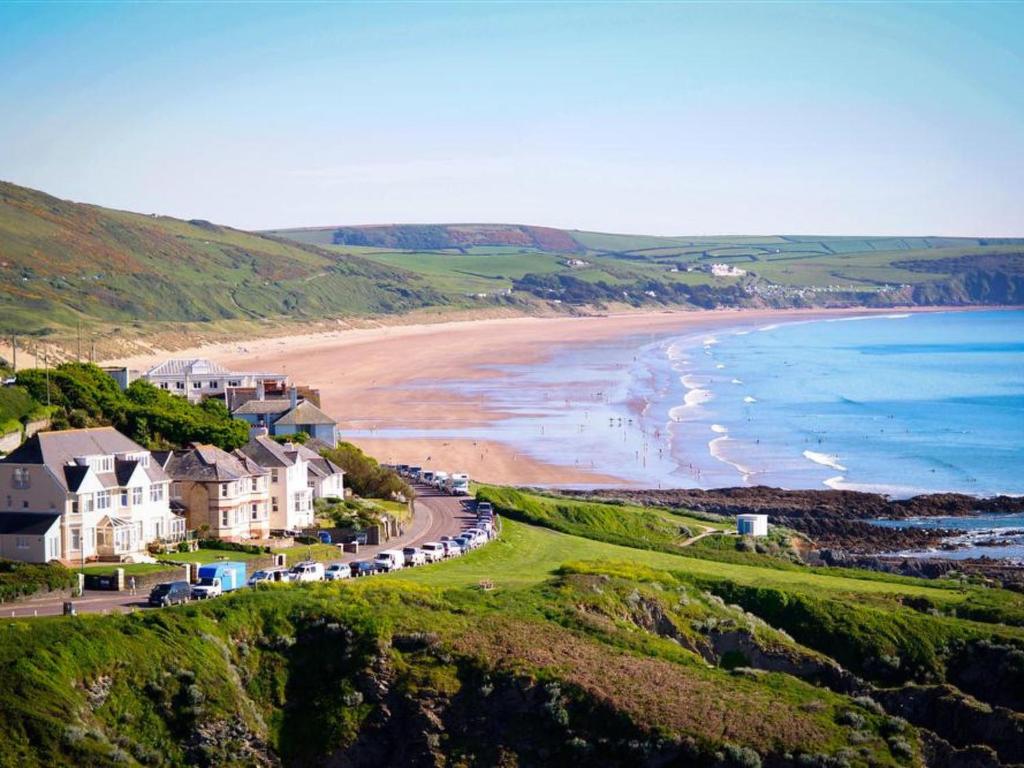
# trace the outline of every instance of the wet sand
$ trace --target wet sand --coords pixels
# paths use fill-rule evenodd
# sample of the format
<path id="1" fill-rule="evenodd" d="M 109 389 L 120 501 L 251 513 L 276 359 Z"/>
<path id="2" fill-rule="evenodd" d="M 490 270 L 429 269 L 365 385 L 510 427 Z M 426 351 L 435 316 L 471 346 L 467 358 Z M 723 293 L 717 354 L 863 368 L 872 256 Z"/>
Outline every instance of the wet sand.
<path id="1" fill-rule="evenodd" d="M 522 317 L 361 329 L 213 345 L 166 355 L 148 355 L 116 361 L 143 370 L 168 357 L 208 357 L 235 370 L 283 372 L 296 382 L 319 388 L 323 409 L 338 420 L 340 430 L 385 428 L 454 429 L 485 426 L 505 416 L 489 403 L 466 397 L 444 383 L 502 376 L 493 366 L 536 362 L 548 358 L 556 347 L 643 335 L 701 332 L 740 324 L 788 321 L 840 315 L 870 315 L 871 309 L 838 310 L 740 310 L 639 312 L 604 316 L 545 318 Z M 384 462 L 423 463 L 428 455 L 437 466 L 467 471 L 474 477 L 500 483 L 608 483 L 616 480 L 570 466 L 547 465 L 528 458 L 497 442 L 484 442 L 484 452 L 470 440 L 409 438 L 384 439 L 370 436 L 351 440 Z"/>

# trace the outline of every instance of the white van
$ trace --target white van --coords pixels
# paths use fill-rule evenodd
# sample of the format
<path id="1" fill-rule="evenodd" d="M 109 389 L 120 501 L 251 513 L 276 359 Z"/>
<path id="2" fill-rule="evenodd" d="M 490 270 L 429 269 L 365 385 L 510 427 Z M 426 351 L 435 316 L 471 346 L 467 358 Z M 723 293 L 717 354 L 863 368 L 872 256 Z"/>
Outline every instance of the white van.
<path id="1" fill-rule="evenodd" d="M 251 587 L 258 584 L 273 583 L 286 583 L 291 581 L 291 575 L 287 568 L 279 567 L 256 570 L 249 579 L 247 584 Z"/>
<path id="2" fill-rule="evenodd" d="M 436 562 L 444 559 L 446 555 L 446 550 L 442 543 L 436 542 L 428 542 L 421 545 L 421 549 L 425 555 L 427 562 Z"/>
<path id="3" fill-rule="evenodd" d="M 398 570 L 404 567 L 405 561 L 405 556 L 403 552 L 399 550 L 384 550 L 377 554 L 374 560 L 374 564 L 381 570 L 386 571 L 391 571 Z"/>
<path id="4" fill-rule="evenodd" d="M 434 473 L 433 484 L 440 490 L 444 490 L 445 484 L 449 477 L 449 473 L 442 471 L 438 471 Z"/>
<path id="5" fill-rule="evenodd" d="M 309 561 L 299 563 L 292 567 L 291 572 L 293 581 L 301 582 L 320 581 L 324 579 L 325 575 L 324 567 L 322 563 Z"/>
<path id="6" fill-rule="evenodd" d="M 450 476 L 446 485 L 446 489 L 451 495 L 460 496 L 468 495 L 470 490 L 469 485 L 470 480 L 468 475 L 464 473 L 455 473 Z"/>

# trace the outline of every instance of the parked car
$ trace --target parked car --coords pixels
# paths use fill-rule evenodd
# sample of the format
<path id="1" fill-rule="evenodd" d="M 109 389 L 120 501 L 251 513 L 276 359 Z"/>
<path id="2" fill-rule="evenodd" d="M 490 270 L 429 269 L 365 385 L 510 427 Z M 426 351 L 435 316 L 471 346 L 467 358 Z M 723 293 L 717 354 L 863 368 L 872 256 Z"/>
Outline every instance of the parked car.
<path id="1" fill-rule="evenodd" d="M 388 572 L 402 569 L 405 564 L 405 557 L 402 551 L 398 550 L 383 550 L 375 557 L 374 562 L 378 569 L 384 572 Z"/>
<path id="2" fill-rule="evenodd" d="M 163 607 L 188 602 L 191 598 L 191 586 L 185 581 L 177 581 L 156 584 L 151 591 L 148 600 L 148 605 L 156 607 Z"/>
<path id="3" fill-rule="evenodd" d="M 455 557 L 462 554 L 462 549 L 453 540 L 449 539 L 450 540 L 442 541 L 441 543 L 445 550 L 445 557 Z"/>
<path id="4" fill-rule="evenodd" d="M 350 564 L 351 573 L 353 577 L 359 577 L 373 575 L 379 572 L 376 564 L 372 561 L 364 561 L 355 561 Z"/>
<path id="5" fill-rule="evenodd" d="M 445 484 L 449 477 L 449 473 L 442 471 L 436 471 L 432 481 L 433 485 L 440 490 L 445 490 Z"/>
<path id="6" fill-rule="evenodd" d="M 491 503 L 487 502 L 478 502 L 476 507 L 476 511 L 478 516 L 483 515 L 493 515 L 493 507 Z"/>
<path id="7" fill-rule="evenodd" d="M 265 583 L 285 583 L 291 581 L 291 575 L 288 569 L 283 567 L 277 567 L 275 568 L 262 569 L 254 572 L 247 582 L 250 587 Z"/>
<path id="8" fill-rule="evenodd" d="M 418 466 L 409 466 L 407 473 L 408 477 L 413 480 L 418 480 L 421 472 L 422 468 Z"/>
<path id="9" fill-rule="evenodd" d="M 328 565 L 324 572 L 324 578 L 327 580 L 341 580 L 350 578 L 352 575 L 351 567 L 345 563 L 333 563 Z"/>
<path id="10" fill-rule="evenodd" d="M 407 547 L 403 549 L 403 553 L 405 560 L 405 565 L 409 567 L 425 564 L 427 561 L 425 553 L 421 550 L 415 547 Z"/>
<path id="11" fill-rule="evenodd" d="M 428 542 L 421 545 L 421 548 L 428 562 L 436 562 L 443 559 L 446 555 L 446 551 L 443 545 L 439 542 Z"/>
<path id="12" fill-rule="evenodd" d="M 299 582 L 321 581 L 325 578 L 325 573 L 323 564 L 315 561 L 305 561 L 297 564 L 291 568 L 292 580 Z"/>
<path id="13" fill-rule="evenodd" d="M 359 531 L 348 535 L 342 539 L 343 543 L 355 543 L 365 547 L 368 541 L 368 535 L 366 531 Z"/>
<path id="14" fill-rule="evenodd" d="M 228 592 L 240 588 L 246 584 L 246 563 L 226 561 L 201 566 L 198 571 L 199 582 L 191 587 L 191 595 L 192 599 L 206 599 L 219 596 L 224 592 Z"/>

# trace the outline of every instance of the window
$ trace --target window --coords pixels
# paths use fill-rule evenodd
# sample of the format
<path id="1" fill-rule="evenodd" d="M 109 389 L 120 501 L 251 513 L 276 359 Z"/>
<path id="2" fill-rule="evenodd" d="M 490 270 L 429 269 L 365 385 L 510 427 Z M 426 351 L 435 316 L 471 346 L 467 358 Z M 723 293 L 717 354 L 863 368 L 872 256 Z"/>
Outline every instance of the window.
<path id="1" fill-rule="evenodd" d="M 164 486 L 161 484 L 154 484 L 150 486 L 150 502 L 158 502 L 164 500 Z"/>
<path id="2" fill-rule="evenodd" d="M 240 380 L 229 380 L 228 382 L 228 386 L 235 387 L 237 387 L 241 385 L 241 384 Z"/>
<path id="3" fill-rule="evenodd" d="M 238 525 L 244 523 L 244 509 L 240 508 L 235 509 L 235 524 Z"/>
<path id="4" fill-rule="evenodd" d="M 81 549 L 81 535 L 80 528 L 76 527 L 72 527 L 70 530 L 71 538 L 71 550 L 77 551 Z"/>
<path id="5" fill-rule="evenodd" d="M 277 468 L 271 468 L 271 483 L 279 483 L 279 476 Z"/>
<path id="6" fill-rule="evenodd" d="M 224 509 L 221 513 L 221 527 L 229 527 L 229 510 Z"/>
<path id="7" fill-rule="evenodd" d="M 193 381 L 192 384 L 193 389 L 201 389 L 202 387 L 202 382 L 200 381 Z"/>
<path id="8" fill-rule="evenodd" d="M 160 387 L 165 390 L 169 389 L 168 388 L 168 383 L 166 382 L 161 382 Z"/>
<path id="9" fill-rule="evenodd" d="M 100 458 L 96 465 L 97 467 L 97 472 L 104 473 L 113 471 L 113 457 L 109 456 L 105 456 Z"/>
<path id="10" fill-rule="evenodd" d="M 93 512 L 95 508 L 95 504 L 93 496 L 91 494 L 87 494 L 82 497 L 84 503 L 84 507 L 83 511 L 87 513 Z"/>
<path id="11" fill-rule="evenodd" d="M 132 489 L 132 505 L 135 506 L 143 504 L 143 491 L 142 487 L 136 487 Z"/>
<path id="12" fill-rule="evenodd" d="M 215 380 L 210 380 L 212 381 L 208 382 L 208 387 L 212 389 L 217 389 L 219 386 L 219 382 Z"/>
<path id="13" fill-rule="evenodd" d="M 258 477 L 254 477 L 252 478 L 251 479 L 251 490 L 253 491 L 257 491 L 258 489 Z"/>
<path id="14" fill-rule="evenodd" d="M 26 536 L 16 536 L 16 548 L 20 550 L 29 549 L 30 547 L 29 538 Z"/>
<path id="15" fill-rule="evenodd" d="M 251 506 L 251 520 L 255 521 L 259 519 L 259 505 L 254 502 Z"/>
<path id="16" fill-rule="evenodd" d="M 22 508 L 24 509 L 28 509 L 29 507 L 29 503 L 27 500 L 23 500 L 22 503 Z"/>
<path id="17" fill-rule="evenodd" d="M 220 493 L 221 497 L 225 497 L 229 495 L 229 483 L 222 483 L 220 487 Z"/>
<path id="18" fill-rule="evenodd" d="M 184 382 L 175 382 L 175 385 L 176 389 L 182 390 L 186 387 L 185 386 Z"/>
<path id="19" fill-rule="evenodd" d="M 78 514 L 80 510 L 79 507 L 79 501 L 78 497 L 74 497 L 71 502 L 71 514 Z M 10 497 L 8 497 L 8 505 L 10 505 Z"/>
<path id="20" fill-rule="evenodd" d="M 129 502 L 129 494 L 128 489 L 122 489 L 120 492 L 120 506 L 123 508 L 128 506 Z"/>
<path id="21" fill-rule="evenodd" d="M 278 512 L 279 510 L 278 499 L 276 496 L 271 498 L 272 504 L 272 511 L 274 512 Z"/>
<path id="22" fill-rule="evenodd" d="M 15 489 L 28 489 L 30 486 L 30 472 L 27 468 L 19 467 L 13 470 L 12 484 Z"/>
<path id="23" fill-rule="evenodd" d="M 59 559 L 59 540 L 55 537 L 51 537 L 46 540 L 47 548 L 47 560 Z"/>
<path id="24" fill-rule="evenodd" d="M 105 490 L 96 493 L 96 508 L 100 510 L 105 510 L 110 508 L 110 492 Z"/>

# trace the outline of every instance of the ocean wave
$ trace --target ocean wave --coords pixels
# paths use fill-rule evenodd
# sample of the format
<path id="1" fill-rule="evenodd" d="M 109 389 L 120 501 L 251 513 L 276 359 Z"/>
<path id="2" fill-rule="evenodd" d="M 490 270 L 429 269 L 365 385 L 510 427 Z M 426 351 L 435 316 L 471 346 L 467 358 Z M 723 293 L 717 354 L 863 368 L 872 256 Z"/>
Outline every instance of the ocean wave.
<path id="1" fill-rule="evenodd" d="M 757 328 L 757 331 L 761 332 L 765 332 L 774 330 L 780 327 L 780 324 L 776 323 L 777 324 L 771 324 L 761 327 Z"/>
<path id="2" fill-rule="evenodd" d="M 714 337 L 707 337 L 703 342 L 703 346 L 708 347 L 717 344 L 718 340 Z"/>
<path id="3" fill-rule="evenodd" d="M 737 378 L 733 378 L 731 381 L 732 384 L 737 385 L 743 384 L 743 381 Z"/>
<path id="4" fill-rule="evenodd" d="M 847 482 L 845 476 L 841 475 L 824 480 L 824 485 L 834 490 L 855 491 L 878 494 L 896 498 L 908 498 L 930 492 L 926 489 L 911 486 Z"/>
<path id="5" fill-rule="evenodd" d="M 731 460 L 722 453 L 724 444 L 733 440 L 725 434 L 709 441 L 708 446 L 709 454 L 717 460 L 734 468 L 741 476 L 745 483 L 753 473 L 749 468 L 737 462 Z"/>
<path id="6" fill-rule="evenodd" d="M 804 450 L 803 456 L 813 462 L 842 472 L 848 471 L 846 467 L 840 464 L 836 456 L 808 450 Z"/>
<path id="7" fill-rule="evenodd" d="M 725 364 L 719 363 L 715 365 L 716 369 L 723 369 L 727 366 L 723 365 Z"/>
<path id="8" fill-rule="evenodd" d="M 688 391 L 684 397 L 684 407 L 691 407 L 697 406 L 709 400 L 713 397 L 711 392 L 707 390 L 698 388 L 693 388 Z"/>
<path id="9" fill-rule="evenodd" d="M 720 434 L 726 434 L 728 431 L 727 427 L 719 424 L 712 424 L 710 427 L 711 431 Z"/>
<path id="10" fill-rule="evenodd" d="M 831 318 L 825 320 L 825 322 L 833 323 L 838 322 L 849 322 L 880 319 L 905 319 L 911 317 L 911 313 L 900 313 L 902 314 L 868 315 L 858 315 L 849 317 Z"/>
<path id="11" fill-rule="evenodd" d="M 756 398 L 753 397 L 748 395 L 743 398 L 743 402 L 748 404 L 752 404 L 757 402 Z"/>

